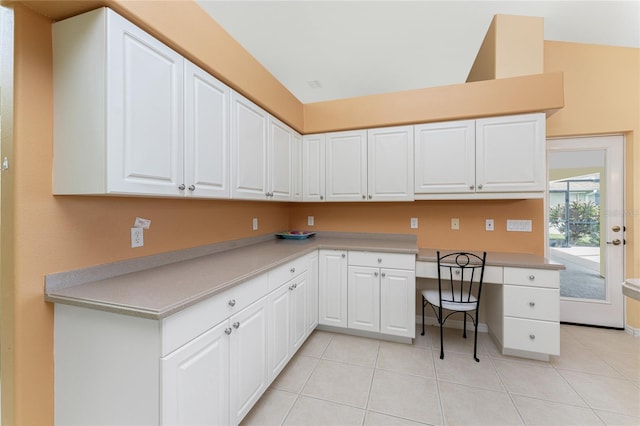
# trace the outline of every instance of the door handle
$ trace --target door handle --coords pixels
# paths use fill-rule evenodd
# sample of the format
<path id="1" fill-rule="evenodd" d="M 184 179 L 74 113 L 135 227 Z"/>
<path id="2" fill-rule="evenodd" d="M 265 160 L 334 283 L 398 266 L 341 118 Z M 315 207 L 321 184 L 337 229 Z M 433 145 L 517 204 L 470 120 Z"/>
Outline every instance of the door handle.
<path id="1" fill-rule="evenodd" d="M 620 239 L 615 239 L 612 241 L 607 241 L 606 244 L 611 245 L 617 246 L 623 243 L 622 242 Z M 626 241 L 625 242 L 626 244 Z"/>

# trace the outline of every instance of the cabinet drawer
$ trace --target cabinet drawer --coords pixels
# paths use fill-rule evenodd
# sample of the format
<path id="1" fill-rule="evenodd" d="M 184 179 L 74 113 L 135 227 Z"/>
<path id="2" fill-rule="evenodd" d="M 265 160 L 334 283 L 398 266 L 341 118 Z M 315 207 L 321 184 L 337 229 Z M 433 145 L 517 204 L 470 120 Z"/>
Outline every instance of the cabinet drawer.
<path id="1" fill-rule="evenodd" d="M 268 290 L 270 291 L 274 290 L 284 283 L 297 276 L 307 270 L 309 261 L 307 256 L 303 256 L 301 257 L 286 263 L 273 269 L 268 272 Z"/>
<path id="2" fill-rule="evenodd" d="M 518 285 L 553 288 L 559 288 L 559 271 L 555 270 L 524 268 L 520 268 L 504 267 L 504 283 L 511 285 Z"/>
<path id="3" fill-rule="evenodd" d="M 559 355 L 560 345 L 560 328 L 558 322 L 543 321 L 508 317 L 504 317 L 504 340 L 503 344 L 505 348 L 554 355 Z"/>
<path id="4" fill-rule="evenodd" d="M 163 319 L 162 332 L 163 336 L 162 343 L 162 356 L 164 356 L 203 333 L 212 327 L 256 301 L 268 293 L 267 273 L 254 278 L 215 295 L 182 311 Z"/>
<path id="5" fill-rule="evenodd" d="M 559 321 L 559 289 L 540 288 L 520 286 L 505 285 L 503 288 L 504 300 L 504 315 L 507 316 L 550 321 Z"/>
<path id="6" fill-rule="evenodd" d="M 415 254 L 388 253 L 356 251 L 348 251 L 348 265 L 356 266 L 380 267 L 385 268 L 415 270 Z"/>
<path id="7" fill-rule="evenodd" d="M 416 262 L 416 277 L 423 278 L 431 278 L 438 279 L 437 262 Z M 486 283 L 503 284 L 503 268 L 498 266 L 485 266 L 483 282 Z"/>

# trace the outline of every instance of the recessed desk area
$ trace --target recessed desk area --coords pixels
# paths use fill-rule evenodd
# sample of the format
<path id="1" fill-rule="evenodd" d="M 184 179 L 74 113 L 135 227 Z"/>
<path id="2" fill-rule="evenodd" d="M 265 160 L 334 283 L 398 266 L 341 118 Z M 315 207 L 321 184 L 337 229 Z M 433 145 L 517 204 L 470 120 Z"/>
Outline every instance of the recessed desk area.
<path id="1" fill-rule="evenodd" d="M 548 361 L 550 355 L 559 355 L 560 346 L 559 302 L 559 270 L 564 269 L 563 265 L 550 261 L 543 257 L 527 254 L 487 252 L 484 282 L 482 297 L 485 308 L 485 318 L 489 333 L 503 354 Z M 417 256 L 416 269 L 416 278 L 438 279 L 436 249 L 420 249 Z"/>

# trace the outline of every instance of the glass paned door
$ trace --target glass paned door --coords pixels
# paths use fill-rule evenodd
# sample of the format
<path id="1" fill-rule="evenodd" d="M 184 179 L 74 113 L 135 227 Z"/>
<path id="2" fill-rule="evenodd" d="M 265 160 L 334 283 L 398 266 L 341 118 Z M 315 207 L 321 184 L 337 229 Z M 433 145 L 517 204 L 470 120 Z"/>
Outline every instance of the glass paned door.
<path id="1" fill-rule="evenodd" d="M 548 171 L 549 183 L 547 203 L 548 211 L 548 257 L 565 265 L 566 269 L 560 272 L 561 321 L 575 323 L 624 328 L 624 312 L 621 285 L 624 277 L 623 170 L 623 136 L 607 136 L 583 138 L 548 140 Z"/>

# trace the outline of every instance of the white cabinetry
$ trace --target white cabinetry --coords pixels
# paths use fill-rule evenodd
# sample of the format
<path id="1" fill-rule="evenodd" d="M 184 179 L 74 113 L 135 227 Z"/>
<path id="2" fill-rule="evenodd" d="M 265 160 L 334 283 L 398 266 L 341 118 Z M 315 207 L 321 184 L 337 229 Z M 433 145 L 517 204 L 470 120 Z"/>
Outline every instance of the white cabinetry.
<path id="1" fill-rule="evenodd" d="M 415 338 L 415 291 L 416 287 L 415 280 L 415 272 L 412 268 L 407 270 L 391 269 L 386 269 L 382 271 L 380 286 L 380 296 L 381 300 L 380 309 L 380 332 L 384 334 Z"/>
<path id="2" fill-rule="evenodd" d="M 404 126 L 360 131 L 339 132 L 326 134 L 326 201 L 408 201 L 413 200 L 413 126 Z"/>
<path id="3" fill-rule="evenodd" d="M 229 108 L 229 88 L 151 36 L 109 9 L 102 8 L 53 24 L 54 73 L 54 133 L 53 194 L 97 194 L 229 198 L 228 132 Z"/>
<path id="4" fill-rule="evenodd" d="M 340 250 L 319 250 L 319 301 L 318 305 L 319 313 L 319 324 L 347 328 L 347 280 L 348 276 L 347 265 L 347 252 Z"/>
<path id="5" fill-rule="evenodd" d="M 326 138 L 324 134 L 318 134 L 314 135 L 304 135 L 302 149 L 303 155 L 302 159 L 303 177 L 303 201 L 308 202 L 316 202 L 325 200 L 325 150 L 325 140 Z"/>
<path id="6" fill-rule="evenodd" d="M 293 189 L 292 200 L 300 202 L 303 201 L 303 137 L 298 133 L 294 131 L 293 134 L 292 169 L 292 187 Z"/>
<path id="7" fill-rule="evenodd" d="M 539 113 L 443 123 L 436 123 L 415 126 L 416 144 L 415 169 L 415 192 L 420 199 L 439 198 L 517 198 L 541 197 L 545 188 L 545 114 Z"/>
<path id="8" fill-rule="evenodd" d="M 378 268 L 355 266 L 348 266 L 348 328 L 376 332 L 380 332 L 380 272 Z"/>

